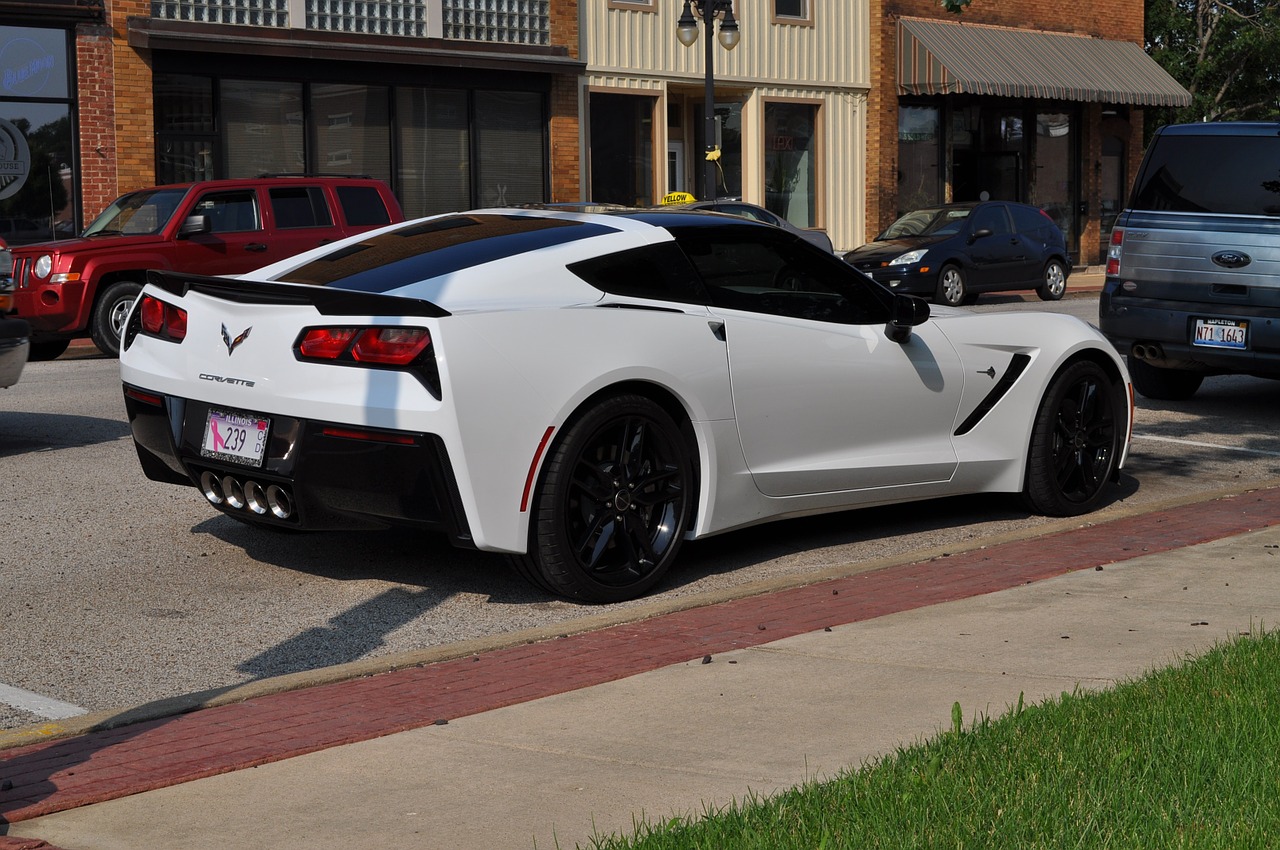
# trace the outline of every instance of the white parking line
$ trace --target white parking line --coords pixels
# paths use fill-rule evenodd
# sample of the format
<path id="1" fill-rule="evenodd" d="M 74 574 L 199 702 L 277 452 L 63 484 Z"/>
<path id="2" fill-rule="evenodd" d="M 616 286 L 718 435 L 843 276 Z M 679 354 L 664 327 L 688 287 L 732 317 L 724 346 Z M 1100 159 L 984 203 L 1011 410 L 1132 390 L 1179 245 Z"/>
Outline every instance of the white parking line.
<path id="1" fill-rule="evenodd" d="M 1133 434 L 1134 438 L 1174 443 L 1184 445 L 1267 456 L 1280 457 L 1280 452 L 1217 444 L 1206 442 L 1165 437 L 1142 434 Z"/>
<path id="2" fill-rule="evenodd" d="M 88 713 L 86 709 L 32 692 L 9 686 L 0 683 L 0 702 L 9 706 L 49 720 L 60 720 L 82 715 Z"/>

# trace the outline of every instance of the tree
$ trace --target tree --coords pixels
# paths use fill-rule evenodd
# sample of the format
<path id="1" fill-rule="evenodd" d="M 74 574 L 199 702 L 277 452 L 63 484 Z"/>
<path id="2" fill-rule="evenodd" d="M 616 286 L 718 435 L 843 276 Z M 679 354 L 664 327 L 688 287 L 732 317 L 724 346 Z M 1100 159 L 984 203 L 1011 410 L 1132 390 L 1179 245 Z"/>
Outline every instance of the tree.
<path id="1" fill-rule="evenodd" d="M 1146 50 L 1155 60 L 1192 94 L 1192 105 L 1182 108 L 1146 108 L 1148 131 L 1167 123 L 1224 120 L 1275 120 L 1279 101 L 1276 82 L 1280 75 L 1280 0 L 1145 0 Z"/>

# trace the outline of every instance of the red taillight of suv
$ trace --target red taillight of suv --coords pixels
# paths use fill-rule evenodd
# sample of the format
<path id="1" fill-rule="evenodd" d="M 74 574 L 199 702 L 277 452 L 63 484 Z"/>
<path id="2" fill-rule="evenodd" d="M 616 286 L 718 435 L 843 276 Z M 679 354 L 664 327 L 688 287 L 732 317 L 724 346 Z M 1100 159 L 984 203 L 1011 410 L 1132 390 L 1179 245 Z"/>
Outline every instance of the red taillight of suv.
<path id="1" fill-rule="evenodd" d="M 409 366 L 432 344 L 430 334 L 425 328 L 405 327 L 325 327 L 305 329 L 295 348 L 300 358 L 306 360 L 333 361 L 370 365 Z"/>
<path id="2" fill-rule="evenodd" d="M 184 340 L 187 332 L 187 311 L 149 295 L 143 295 L 138 307 L 142 331 L 147 335 L 179 343 Z"/>
<path id="3" fill-rule="evenodd" d="M 1118 277 L 1120 274 L 1124 232 L 1123 228 L 1114 228 L 1111 235 L 1106 264 L 1105 275 L 1109 277 Z"/>

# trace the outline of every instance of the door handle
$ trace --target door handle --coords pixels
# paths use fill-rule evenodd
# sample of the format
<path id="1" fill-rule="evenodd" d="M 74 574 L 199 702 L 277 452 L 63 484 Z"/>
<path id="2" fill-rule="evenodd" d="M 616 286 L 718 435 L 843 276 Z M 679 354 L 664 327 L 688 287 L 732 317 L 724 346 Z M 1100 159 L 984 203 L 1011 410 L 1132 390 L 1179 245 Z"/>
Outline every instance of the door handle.
<path id="1" fill-rule="evenodd" d="M 268 246 L 264 243 L 247 243 L 244 247 L 246 251 L 253 252 L 262 252 L 267 250 Z"/>
<path id="2" fill-rule="evenodd" d="M 723 321 L 713 320 L 708 322 L 708 325 L 716 339 L 722 342 L 726 341 L 725 324 Z"/>

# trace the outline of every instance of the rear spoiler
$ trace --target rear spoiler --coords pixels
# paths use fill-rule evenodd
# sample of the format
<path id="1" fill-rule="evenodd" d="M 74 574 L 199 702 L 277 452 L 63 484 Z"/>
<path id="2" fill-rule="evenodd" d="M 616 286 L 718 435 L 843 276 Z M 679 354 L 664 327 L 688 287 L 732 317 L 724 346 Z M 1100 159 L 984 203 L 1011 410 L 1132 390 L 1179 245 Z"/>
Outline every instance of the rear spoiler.
<path id="1" fill-rule="evenodd" d="M 147 272 L 147 282 L 180 298 L 193 291 L 241 304 L 309 305 L 323 315 L 375 315 L 416 316 L 434 318 L 449 316 L 449 312 L 426 300 L 379 293 L 372 293 L 308 285 L 247 280 L 223 277 L 195 275 L 166 271 L 152 270 Z"/>

